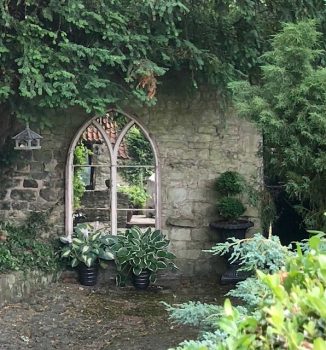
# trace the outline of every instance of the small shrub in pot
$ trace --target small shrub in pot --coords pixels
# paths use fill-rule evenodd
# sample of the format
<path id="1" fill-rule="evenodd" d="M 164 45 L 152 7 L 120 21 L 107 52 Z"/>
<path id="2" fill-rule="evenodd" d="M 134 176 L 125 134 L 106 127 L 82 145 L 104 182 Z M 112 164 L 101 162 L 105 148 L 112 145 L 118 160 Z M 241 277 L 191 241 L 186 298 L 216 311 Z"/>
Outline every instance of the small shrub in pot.
<path id="1" fill-rule="evenodd" d="M 219 215 L 223 220 L 230 221 L 234 221 L 238 219 L 245 212 L 246 208 L 238 197 L 245 189 L 245 181 L 241 175 L 236 172 L 232 171 L 228 171 L 223 173 L 217 178 L 215 186 L 218 193 L 221 196 L 217 204 L 217 210 Z"/>
<path id="2" fill-rule="evenodd" d="M 215 187 L 220 197 L 219 198 L 216 205 L 217 212 L 220 219 L 209 224 L 211 228 L 217 231 L 222 242 L 225 242 L 228 238 L 233 237 L 237 239 L 243 239 L 248 228 L 253 226 L 253 222 L 240 217 L 245 213 L 246 209 L 240 198 L 241 194 L 246 191 L 247 184 L 242 176 L 238 173 L 234 171 L 226 171 L 219 176 L 216 181 Z M 227 262 L 228 266 L 226 272 L 221 277 L 221 283 L 233 283 L 245 278 L 245 274 L 241 274 L 238 270 L 238 265 L 237 261 L 233 261 L 232 265 L 228 260 Z"/>

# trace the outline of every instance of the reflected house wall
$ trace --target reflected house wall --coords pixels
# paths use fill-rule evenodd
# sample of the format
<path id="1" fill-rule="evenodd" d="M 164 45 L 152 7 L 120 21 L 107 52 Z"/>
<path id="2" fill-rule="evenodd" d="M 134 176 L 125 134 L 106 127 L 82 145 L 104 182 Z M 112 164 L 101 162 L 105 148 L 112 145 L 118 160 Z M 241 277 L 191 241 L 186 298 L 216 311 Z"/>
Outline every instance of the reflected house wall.
<path id="1" fill-rule="evenodd" d="M 93 182 L 94 190 L 102 190 L 104 191 L 108 189 L 110 184 L 110 166 L 105 166 L 101 167 L 95 167 L 93 171 Z M 93 144 L 92 164 L 99 165 L 110 165 L 110 157 L 109 152 L 105 144 L 95 144 L 94 146 Z"/>
<path id="2" fill-rule="evenodd" d="M 101 133 L 91 125 L 83 133 L 82 138 L 87 144 L 90 151 L 89 160 L 89 165 L 96 165 L 92 168 L 85 168 L 85 171 L 89 177 L 88 186 L 81 199 L 81 206 L 77 211 L 79 215 L 77 220 L 75 220 L 75 224 L 83 222 L 104 224 L 110 226 L 111 215 L 110 211 L 111 207 L 111 195 L 110 191 L 111 181 L 111 170 L 110 166 L 111 162 L 109 150 L 103 139 Z M 115 142 L 117 134 L 115 124 L 107 118 L 98 118 L 104 130 L 108 135 L 111 142 Z M 127 224 L 127 212 L 118 212 L 118 225 L 125 228 Z M 129 200 L 127 195 L 122 193 L 118 193 L 118 200 L 124 208 L 129 208 Z M 122 143 L 119 152 L 119 157 L 123 158 L 127 158 L 126 146 Z"/>
<path id="3" fill-rule="evenodd" d="M 109 188 L 105 190 L 89 190 L 84 193 L 81 204 L 82 208 L 78 210 L 82 215 L 77 221 L 78 223 L 85 222 L 99 222 L 105 224 L 106 226 L 110 226 L 110 201 L 111 201 Z M 118 212 L 118 223 L 119 227 L 126 227 L 127 223 L 127 212 Z M 127 209 L 129 205 L 129 201 L 128 196 L 122 193 L 118 192 L 118 199 Z"/>

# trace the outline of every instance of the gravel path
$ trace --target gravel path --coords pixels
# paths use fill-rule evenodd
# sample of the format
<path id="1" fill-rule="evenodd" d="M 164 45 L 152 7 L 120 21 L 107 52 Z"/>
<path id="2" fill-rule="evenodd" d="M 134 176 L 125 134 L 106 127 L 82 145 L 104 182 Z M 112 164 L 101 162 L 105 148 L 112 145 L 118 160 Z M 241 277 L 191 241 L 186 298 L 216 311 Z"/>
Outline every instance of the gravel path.
<path id="1" fill-rule="evenodd" d="M 40 350 L 49 349 L 76 350 L 80 349 L 113 350 L 164 350 L 176 345 L 183 340 L 197 337 L 196 330 L 189 327 L 172 325 L 168 319 L 167 314 L 160 302 L 176 303 L 191 300 L 200 300 L 206 302 L 218 302 L 226 291 L 214 283 L 197 284 L 187 280 L 168 288 L 151 287 L 146 291 L 137 291 L 132 287 L 118 288 L 114 286 L 92 288 L 73 283 L 56 283 L 36 293 L 24 302 L 5 306 L 0 311 L 0 350 L 11 350 L 34 349 Z"/>

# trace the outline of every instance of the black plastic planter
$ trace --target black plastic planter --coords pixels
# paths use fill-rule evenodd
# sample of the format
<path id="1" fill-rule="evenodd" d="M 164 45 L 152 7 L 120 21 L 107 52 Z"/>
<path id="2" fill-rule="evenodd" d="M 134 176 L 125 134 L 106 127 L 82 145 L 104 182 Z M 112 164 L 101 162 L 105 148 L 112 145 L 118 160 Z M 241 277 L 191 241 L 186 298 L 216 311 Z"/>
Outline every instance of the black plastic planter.
<path id="1" fill-rule="evenodd" d="M 140 289 L 142 290 L 147 289 L 150 283 L 150 271 L 148 270 L 143 270 L 138 276 L 134 274 L 133 273 L 132 280 L 133 284 L 136 289 Z"/>
<path id="2" fill-rule="evenodd" d="M 92 286 L 96 285 L 97 281 L 98 271 L 98 265 L 89 267 L 83 264 L 80 264 L 79 267 L 79 280 L 82 285 L 88 286 Z"/>

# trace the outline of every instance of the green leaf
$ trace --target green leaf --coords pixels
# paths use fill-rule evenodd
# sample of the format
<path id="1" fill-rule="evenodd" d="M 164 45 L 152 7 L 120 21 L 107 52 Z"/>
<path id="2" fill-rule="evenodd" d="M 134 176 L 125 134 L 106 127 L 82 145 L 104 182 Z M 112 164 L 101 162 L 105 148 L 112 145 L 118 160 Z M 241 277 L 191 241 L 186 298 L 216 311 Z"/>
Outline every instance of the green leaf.
<path id="1" fill-rule="evenodd" d="M 73 258 L 71 264 L 71 265 L 73 268 L 77 266 L 79 263 L 77 259 L 75 258 Z"/>
<path id="2" fill-rule="evenodd" d="M 73 245 L 77 245 L 77 246 L 85 243 L 82 241 L 83 240 L 77 238 L 73 238 L 72 243 Z"/>
<path id="3" fill-rule="evenodd" d="M 100 255 L 99 253 L 99 258 L 106 260 L 114 260 L 114 254 L 112 252 L 106 251 L 102 251 Z"/>
<path id="4" fill-rule="evenodd" d="M 70 256 L 71 252 L 71 250 L 69 247 L 68 249 L 64 249 L 62 252 L 61 256 L 62 258 L 66 258 Z"/>
<path id="5" fill-rule="evenodd" d="M 82 254 L 89 252 L 91 249 L 91 247 L 87 245 L 85 245 L 82 249 Z"/>
<path id="6" fill-rule="evenodd" d="M 126 247 L 122 247 L 116 252 L 116 256 L 119 258 L 124 258 L 128 256 L 129 254 L 128 249 Z"/>
<path id="7" fill-rule="evenodd" d="M 326 348 L 326 340 L 323 339 L 319 337 L 320 338 L 315 339 L 313 343 L 313 350 L 325 350 Z"/>
<path id="8" fill-rule="evenodd" d="M 234 312 L 232 305 L 229 299 L 226 299 L 224 303 L 224 311 L 226 316 L 233 316 Z"/>
<path id="9" fill-rule="evenodd" d="M 157 264 L 157 268 L 159 269 L 163 269 L 167 268 L 167 264 L 166 263 L 162 261 L 158 261 Z"/>
<path id="10" fill-rule="evenodd" d="M 137 276 L 139 276 L 142 271 L 142 270 L 139 266 L 135 266 L 134 268 L 133 266 L 133 273 Z"/>

